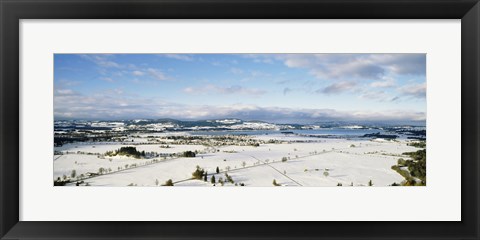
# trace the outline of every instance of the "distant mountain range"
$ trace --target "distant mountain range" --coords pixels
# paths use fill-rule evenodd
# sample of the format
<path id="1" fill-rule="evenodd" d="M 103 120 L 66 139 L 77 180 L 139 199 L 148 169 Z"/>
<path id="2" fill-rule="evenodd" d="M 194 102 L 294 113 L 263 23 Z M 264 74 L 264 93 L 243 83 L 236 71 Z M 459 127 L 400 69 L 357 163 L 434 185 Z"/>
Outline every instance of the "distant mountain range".
<path id="1" fill-rule="evenodd" d="M 55 121 L 55 128 L 82 128 L 86 127 L 91 128 L 124 128 L 129 127 L 162 130 L 171 130 L 188 129 L 193 130 L 210 129 L 223 130 L 221 129 L 232 130 L 263 129 L 275 129 L 279 130 L 294 129 L 337 128 L 361 129 L 368 128 L 376 128 L 398 126 L 422 126 L 420 125 L 411 125 L 401 124 L 397 125 L 391 124 L 378 124 L 368 123 L 370 124 L 352 122 L 338 121 L 318 122 L 310 124 L 283 124 L 271 123 L 263 121 L 246 121 L 239 119 L 231 118 L 221 119 L 199 120 L 190 121 L 166 118 L 162 119 L 139 119 L 127 120 L 105 121 L 75 120 L 67 120 Z"/>

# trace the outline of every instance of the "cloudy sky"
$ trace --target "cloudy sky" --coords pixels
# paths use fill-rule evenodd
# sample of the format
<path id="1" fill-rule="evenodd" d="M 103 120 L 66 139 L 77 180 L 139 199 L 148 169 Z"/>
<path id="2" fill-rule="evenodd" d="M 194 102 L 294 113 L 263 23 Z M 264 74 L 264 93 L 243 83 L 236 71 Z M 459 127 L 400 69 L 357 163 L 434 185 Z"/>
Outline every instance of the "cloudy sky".
<path id="1" fill-rule="evenodd" d="M 172 118 L 186 120 L 226 118 L 240 118 L 246 120 L 260 120 L 283 123 L 306 123 L 337 120 L 349 121 L 424 122 L 426 117 L 426 56 L 422 54 L 112 54 L 54 54 L 54 109 L 55 119 L 89 119 L 106 120 L 150 118 Z"/>

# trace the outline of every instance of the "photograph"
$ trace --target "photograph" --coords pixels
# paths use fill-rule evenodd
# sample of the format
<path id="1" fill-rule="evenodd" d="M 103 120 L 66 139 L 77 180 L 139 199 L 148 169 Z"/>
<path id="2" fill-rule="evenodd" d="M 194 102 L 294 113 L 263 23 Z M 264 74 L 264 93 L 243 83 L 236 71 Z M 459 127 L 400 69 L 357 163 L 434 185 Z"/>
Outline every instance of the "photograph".
<path id="1" fill-rule="evenodd" d="M 447 1 L 443 0 L 407 1 L 385 0 L 234 1 L 98 0 L 0 0 L 1 19 L 0 24 L 0 123 L 0 239 L 208 239 L 245 240 L 299 239 L 480 240 L 480 204 L 480 124 L 480 0 Z M 214 214 L 227 209 L 227 214 Z"/>
<path id="2" fill-rule="evenodd" d="M 288 187 L 421 187 L 427 185 L 426 140 L 427 84 L 426 67 L 427 55 L 423 53 L 158 53 L 145 54 L 58 53 L 53 56 L 54 63 L 53 106 L 53 186 L 78 187 Z"/>

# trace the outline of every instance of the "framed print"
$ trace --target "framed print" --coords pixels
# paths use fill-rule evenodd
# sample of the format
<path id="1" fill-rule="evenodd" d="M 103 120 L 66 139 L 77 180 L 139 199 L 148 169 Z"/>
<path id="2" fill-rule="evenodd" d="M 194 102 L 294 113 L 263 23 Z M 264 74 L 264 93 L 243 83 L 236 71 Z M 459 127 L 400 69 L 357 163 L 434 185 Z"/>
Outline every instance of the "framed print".
<path id="1" fill-rule="evenodd" d="M 54 129 L 53 186 L 144 186 L 231 187 L 308 186 L 312 187 L 347 186 L 426 186 L 426 80 L 426 54 L 268 54 L 54 54 Z M 369 102 L 373 108 L 372 98 L 378 103 L 377 110 L 364 112 L 363 106 Z M 342 111 L 342 102 L 356 102 L 365 101 Z M 130 93 L 124 88 L 139 88 Z M 389 110 L 394 108 L 406 109 L 399 112 Z M 316 71 L 312 79 L 310 71 Z M 297 78 L 308 79 L 301 82 Z M 89 80 L 83 80 L 86 74 Z"/>
<path id="2" fill-rule="evenodd" d="M 153 239 L 200 238 L 253 239 L 282 238 L 355 239 L 365 238 L 460 239 L 478 239 L 478 121 L 479 1 L 335 1 L 212 1 L 35 1 L 4 1 L 0 4 L 2 13 L 1 104 L 1 237 L 7 239 L 75 238 L 80 239 L 115 238 Z"/>

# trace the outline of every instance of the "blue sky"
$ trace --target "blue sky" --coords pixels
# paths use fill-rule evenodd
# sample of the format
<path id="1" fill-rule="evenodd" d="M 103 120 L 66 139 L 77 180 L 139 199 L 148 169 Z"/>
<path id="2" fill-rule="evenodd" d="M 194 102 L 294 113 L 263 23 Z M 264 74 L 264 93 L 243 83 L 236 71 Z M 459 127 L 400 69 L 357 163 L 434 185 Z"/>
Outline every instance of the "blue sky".
<path id="1" fill-rule="evenodd" d="M 426 117 L 426 54 L 421 54 L 54 54 L 54 107 L 55 119 L 89 119 L 106 120 L 150 118 L 173 118 L 185 120 L 228 118 L 241 118 L 245 120 L 261 120 L 273 122 L 306 123 L 337 120 L 348 121 L 424 122 Z"/>

